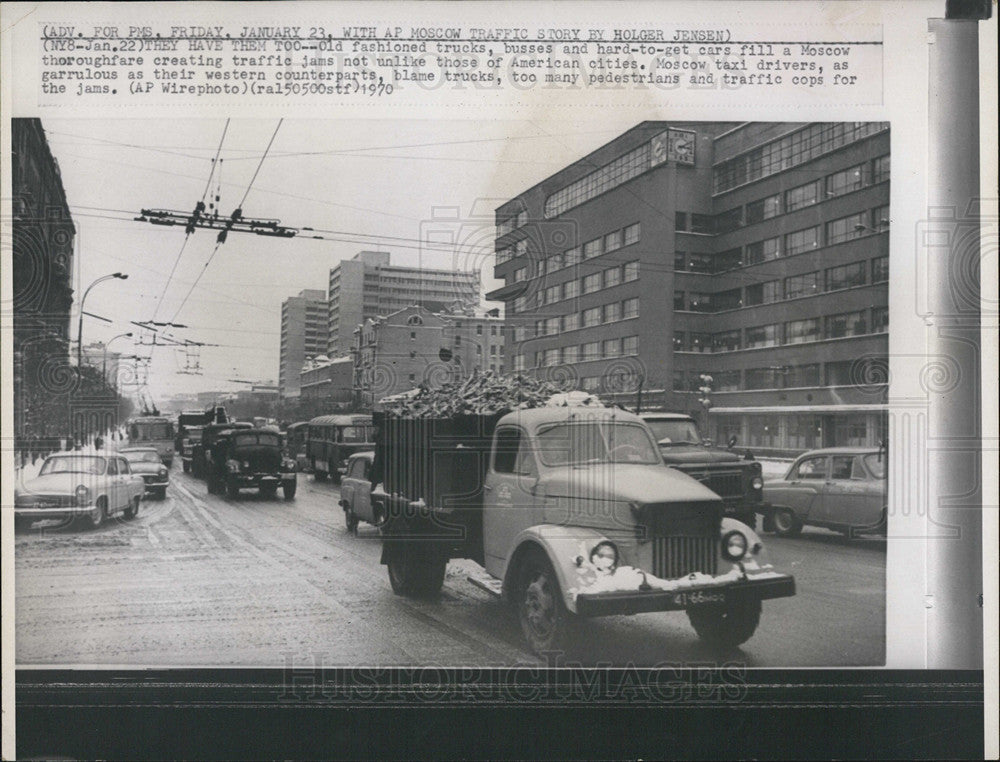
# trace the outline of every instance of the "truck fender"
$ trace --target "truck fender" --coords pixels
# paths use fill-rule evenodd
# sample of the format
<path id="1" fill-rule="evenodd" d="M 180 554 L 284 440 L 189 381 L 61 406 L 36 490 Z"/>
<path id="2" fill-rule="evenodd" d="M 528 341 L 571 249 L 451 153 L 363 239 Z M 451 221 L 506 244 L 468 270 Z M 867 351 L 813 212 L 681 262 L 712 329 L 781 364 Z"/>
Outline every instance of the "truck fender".
<path id="1" fill-rule="evenodd" d="M 722 519 L 720 527 L 719 559 L 722 564 L 719 569 L 728 568 L 732 563 L 722 555 L 722 545 L 721 540 L 731 531 L 737 530 L 743 533 L 747 538 L 749 551 L 747 558 L 751 559 L 761 566 L 767 563 L 764 545 L 758 534 L 746 524 L 735 519 L 726 517 Z"/>
<path id="2" fill-rule="evenodd" d="M 571 594 L 570 590 L 578 586 L 578 568 L 576 559 L 595 545 L 603 541 L 608 541 L 608 536 L 597 530 L 579 527 L 570 527 L 548 524 L 531 526 L 518 534 L 513 545 L 514 550 L 511 554 L 504 575 L 502 596 L 505 601 L 511 601 L 519 558 L 525 551 L 535 548 L 542 550 L 547 556 L 555 572 L 566 608 L 571 612 L 576 613 L 575 595 Z"/>

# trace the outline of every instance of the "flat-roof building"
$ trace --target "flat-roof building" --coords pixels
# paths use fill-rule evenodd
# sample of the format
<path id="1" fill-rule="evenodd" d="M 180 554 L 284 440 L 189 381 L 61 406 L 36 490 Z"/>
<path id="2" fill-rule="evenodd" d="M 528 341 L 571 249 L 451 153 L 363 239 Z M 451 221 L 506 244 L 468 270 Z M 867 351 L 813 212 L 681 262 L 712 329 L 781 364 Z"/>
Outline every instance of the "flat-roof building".
<path id="1" fill-rule="evenodd" d="M 298 295 L 287 299 L 282 303 L 278 384 L 279 394 L 282 399 L 294 398 L 300 394 L 300 372 L 304 362 L 326 352 L 328 316 L 326 292 L 316 289 L 301 290 Z"/>

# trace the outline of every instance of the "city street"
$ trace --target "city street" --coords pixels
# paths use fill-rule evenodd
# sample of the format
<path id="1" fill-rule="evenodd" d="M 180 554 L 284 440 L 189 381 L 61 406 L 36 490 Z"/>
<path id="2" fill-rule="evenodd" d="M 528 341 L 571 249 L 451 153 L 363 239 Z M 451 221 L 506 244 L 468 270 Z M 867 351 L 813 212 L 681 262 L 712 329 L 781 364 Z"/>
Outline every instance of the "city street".
<path id="1" fill-rule="evenodd" d="M 492 666 L 540 663 L 524 647 L 516 618 L 499 601 L 466 580 L 478 567 L 470 561 L 451 561 L 440 600 L 428 603 L 394 596 L 380 558 L 378 531 L 362 523 L 357 537 L 346 532 L 336 487 L 300 473 L 296 500 L 262 499 L 247 491 L 238 502 L 207 494 L 204 483 L 180 472 L 176 463 L 166 501 L 146 500 L 134 521 L 110 520 L 97 530 L 39 525 L 15 537 L 17 664 L 24 665 L 255 666 L 312 665 L 314 658 L 326 665 Z M 590 665 L 638 665 L 739 662 L 758 667 L 879 665 L 884 662 L 885 538 L 849 539 L 831 532 L 808 528 L 796 539 L 763 535 L 773 565 L 796 576 L 798 595 L 766 602 L 758 633 L 738 651 L 718 653 L 699 643 L 683 612 L 582 621 L 578 649 L 565 660 Z"/>

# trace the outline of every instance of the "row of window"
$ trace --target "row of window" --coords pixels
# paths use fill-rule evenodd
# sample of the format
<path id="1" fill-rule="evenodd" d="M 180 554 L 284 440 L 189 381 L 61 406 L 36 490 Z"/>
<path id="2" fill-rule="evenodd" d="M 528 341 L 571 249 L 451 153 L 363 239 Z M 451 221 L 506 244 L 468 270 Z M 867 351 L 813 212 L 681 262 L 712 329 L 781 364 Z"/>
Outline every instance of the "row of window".
<path id="1" fill-rule="evenodd" d="M 639 276 L 639 261 L 631 261 L 620 265 L 589 274 L 581 278 L 550 286 L 535 293 L 515 298 L 511 303 L 510 314 L 521 313 L 539 307 L 577 298 L 582 294 L 589 294 L 637 280 Z"/>
<path id="2" fill-rule="evenodd" d="M 534 324 L 535 336 L 546 336 L 555 335 L 583 328 L 588 328 L 638 317 L 639 311 L 639 298 L 630 298 L 619 302 L 614 302 L 591 308 L 575 313 L 538 320 Z M 515 341 L 520 340 L 522 329 L 515 328 L 513 335 Z"/>
<path id="3" fill-rule="evenodd" d="M 716 353 L 776 346 L 888 332 L 888 307 L 875 307 L 866 309 L 819 317 L 733 330 L 714 334 L 677 331 L 673 337 L 674 351 Z"/>
<path id="4" fill-rule="evenodd" d="M 642 145 L 548 196 L 544 206 L 544 214 L 546 218 L 552 218 L 599 195 L 620 185 L 650 169 L 651 165 L 650 143 L 645 141 Z"/>
<path id="5" fill-rule="evenodd" d="M 888 129 L 889 122 L 847 122 L 843 123 L 821 123 L 811 124 L 799 130 L 719 164 L 713 170 L 713 192 L 718 194 L 794 167 L 869 136 Z"/>
<path id="6" fill-rule="evenodd" d="M 511 283 L 521 282 L 535 275 L 551 274 L 566 267 L 574 266 L 586 259 L 590 259 L 636 243 L 640 240 L 640 223 L 635 223 L 589 241 L 584 244 L 547 257 L 539 262 L 536 273 L 530 272 L 530 262 L 515 270 Z M 513 258 L 527 254 L 527 238 L 496 252 L 496 265 L 501 264 Z"/>
<path id="7" fill-rule="evenodd" d="M 743 370 L 713 371 L 707 373 L 712 379 L 712 392 L 739 391 L 749 391 L 826 386 L 870 385 L 871 378 L 885 378 L 884 370 L 887 366 L 887 359 L 870 357 L 859 360 L 851 360 L 815 363 L 748 368 Z M 692 372 L 674 371 L 672 380 L 673 390 L 681 392 L 699 392 L 703 383 L 701 376 L 706 375 L 705 371 Z"/>
<path id="8" fill-rule="evenodd" d="M 526 210 L 522 210 L 515 215 L 509 217 L 496 223 L 496 237 L 499 238 L 527 223 L 528 217 Z"/>
<path id="9" fill-rule="evenodd" d="M 534 367 L 550 367 L 562 364 L 570 364 L 595 360 L 611 359 L 638 354 L 638 335 L 622 337 L 584 343 L 577 345 L 567 346 L 538 351 L 533 354 Z"/>
<path id="10" fill-rule="evenodd" d="M 777 302 L 865 285 L 867 281 L 867 272 L 870 268 L 871 284 L 886 282 L 889 276 L 889 256 L 880 256 L 869 261 L 865 260 L 776 280 L 753 284 L 747 286 L 713 293 L 685 292 L 679 289 L 674 292 L 674 309 L 679 311 L 716 312 Z"/>

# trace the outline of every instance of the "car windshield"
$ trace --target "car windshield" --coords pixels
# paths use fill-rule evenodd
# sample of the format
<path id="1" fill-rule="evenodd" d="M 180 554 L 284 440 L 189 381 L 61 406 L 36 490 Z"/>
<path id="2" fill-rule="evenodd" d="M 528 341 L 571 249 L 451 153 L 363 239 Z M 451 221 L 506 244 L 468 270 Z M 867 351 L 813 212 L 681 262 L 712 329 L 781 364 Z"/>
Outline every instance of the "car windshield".
<path id="1" fill-rule="evenodd" d="M 541 461 L 547 466 L 580 465 L 596 463 L 627 463 L 658 464 L 662 463 L 661 457 L 643 426 L 636 424 L 605 421 L 559 423 L 540 429 L 537 435 Z"/>
<path id="2" fill-rule="evenodd" d="M 156 463 L 160 462 L 160 458 L 157 452 L 151 450 L 149 451 L 126 451 L 122 453 L 130 462 L 139 462 Z"/>
<path id="3" fill-rule="evenodd" d="M 94 475 L 104 475 L 106 468 L 106 462 L 105 458 L 97 456 L 71 455 L 55 456 L 47 459 L 40 470 L 39 475 L 66 473 L 78 473 Z"/>
<path id="4" fill-rule="evenodd" d="M 886 474 L 886 456 L 884 452 L 882 453 L 874 453 L 863 456 L 865 465 L 869 471 L 875 478 L 880 479 L 885 478 Z"/>
<path id="5" fill-rule="evenodd" d="M 235 446 L 242 447 L 259 445 L 275 447 L 280 447 L 280 439 L 278 434 L 270 432 L 256 432 L 241 432 L 234 434 L 233 439 Z"/>
<path id="6" fill-rule="evenodd" d="M 699 444 L 701 440 L 697 427 L 693 421 L 681 419 L 675 420 L 652 420 L 647 422 L 657 442 L 662 445 L 691 444 Z"/>

